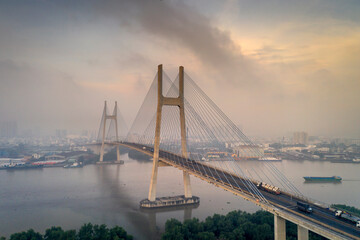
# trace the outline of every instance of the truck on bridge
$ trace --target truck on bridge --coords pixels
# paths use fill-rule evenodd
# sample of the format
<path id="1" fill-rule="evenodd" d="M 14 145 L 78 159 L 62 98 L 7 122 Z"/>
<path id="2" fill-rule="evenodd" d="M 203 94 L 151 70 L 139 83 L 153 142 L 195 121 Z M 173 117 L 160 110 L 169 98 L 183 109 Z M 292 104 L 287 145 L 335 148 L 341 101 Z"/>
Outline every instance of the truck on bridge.
<path id="1" fill-rule="evenodd" d="M 348 221 L 356 224 L 356 227 L 360 228 L 360 218 L 344 211 L 338 210 L 335 212 L 335 216 Z"/>
<path id="2" fill-rule="evenodd" d="M 281 193 L 279 188 L 271 185 L 264 182 L 260 182 L 257 184 L 257 188 L 261 189 L 274 194 L 279 195 Z"/>
<path id="3" fill-rule="evenodd" d="M 301 211 L 308 213 L 312 213 L 313 211 L 309 204 L 302 202 L 298 201 L 297 204 L 298 209 Z"/>

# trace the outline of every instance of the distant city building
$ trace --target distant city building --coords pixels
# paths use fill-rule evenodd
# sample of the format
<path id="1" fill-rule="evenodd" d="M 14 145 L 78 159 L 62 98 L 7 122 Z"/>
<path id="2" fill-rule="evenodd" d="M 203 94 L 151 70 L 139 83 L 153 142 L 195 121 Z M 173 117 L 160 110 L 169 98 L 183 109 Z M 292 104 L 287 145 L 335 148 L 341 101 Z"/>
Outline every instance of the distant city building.
<path id="1" fill-rule="evenodd" d="M 293 144 L 300 144 L 307 145 L 308 141 L 308 134 L 305 132 L 294 132 L 293 137 Z"/>
<path id="2" fill-rule="evenodd" d="M 25 129 L 27 130 L 23 130 L 21 134 L 21 136 L 26 137 L 33 137 L 34 136 L 33 131 L 32 129 Z"/>
<path id="3" fill-rule="evenodd" d="M 344 144 L 349 146 L 350 145 L 359 145 L 360 147 L 360 139 L 351 139 L 341 138 L 337 138 L 332 141 L 336 144 Z"/>
<path id="4" fill-rule="evenodd" d="M 81 132 L 81 136 L 86 137 L 88 137 L 90 135 L 88 130 L 82 130 Z"/>
<path id="5" fill-rule="evenodd" d="M 0 137 L 7 138 L 12 138 L 17 136 L 17 122 L 15 121 L 8 121 L 4 122 L 0 122 Z"/>
<path id="6" fill-rule="evenodd" d="M 240 160 L 243 159 L 258 159 L 264 156 L 264 148 L 260 146 L 256 145 L 242 145 L 238 146 L 235 146 L 232 148 L 233 152 L 232 158 L 233 157 Z"/>
<path id="7" fill-rule="evenodd" d="M 67 136 L 67 131 L 64 129 L 57 129 L 56 132 L 56 137 L 61 139 L 62 138 L 66 138 Z"/>

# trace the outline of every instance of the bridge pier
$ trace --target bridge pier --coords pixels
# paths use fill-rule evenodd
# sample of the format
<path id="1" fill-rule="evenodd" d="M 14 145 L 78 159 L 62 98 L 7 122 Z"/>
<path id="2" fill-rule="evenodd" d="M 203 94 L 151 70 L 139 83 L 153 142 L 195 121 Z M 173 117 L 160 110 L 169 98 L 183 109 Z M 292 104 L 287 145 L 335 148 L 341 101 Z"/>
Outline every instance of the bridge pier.
<path id="1" fill-rule="evenodd" d="M 115 101 L 114 113 L 116 114 L 114 114 L 115 118 L 115 127 L 116 135 L 116 139 L 117 143 L 119 141 L 118 130 L 118 126 L 117 111 L 118 107 L 117 106 L 117 101 Z M 116 162 L 118 163 L 121 162 L 120 157 L 120 151 L 119 147 L 121 146 L 117 145 L 116 150 L 117 154 L 117 158 Z"/>
<path id="2" fill-rule="evenodd" d="M 182 205 L 199 204 L 199 198 L 192 195 L 189 172 L 183 171 L 184 195 L 180 196 L 157 198 L 156 197 L 157 178 L 159 163 L 160 132 L 161 128 L 162 110 L 162 106 L 174 106 L 179 108 L 180 116 L 181 144 L 182 151 L 182 155 L 186 160 L 188 157 L 186 135 L 184 100 L 184 69 L 181 65 L 179 68 L 179 96 L 175 98 L 173 97 L 164 97 L 162 91 L 163 91 L 162 86 L 162 65 L 158 65 L 158 94 L 157 99 L 158 99 L 156 116 L 155 137 L 154 142 L 153 165 L 148 198 L 141 201 L 140 204 L 141 207 L 149 208 L 174 206 L 178 205 Z"/>
<path id="3" fill-rule="evenodd" d="M 107 112 L 107 102 L 105 101 L 103 113 L 103 125 L 101 126 L 102 128 L 102 142 L 100 152 L 100 158 L 97 164 L 102 164 L 104 163 L 103 160 L 105 144 L 106 132 L 106 120 L 113 120 L 115 121 L 116 141 L 117 142 L 119 141 L 118 132 L 117 113 L 117 101 L 115 101 L 114 111 L 113 115 L 108 115 Z M 120 153 L 119 146 L 117 143 L 116 149 L 116 154 L 117 158 L 115 162 L 114 160 L 112 163 L 119 164 L 123 164 L 124 162 L 120 160 Z"/>
<path id="4" fill-rule="evenodd" d="M 277 215 L 274 215 L 274 232 L 275 240 L 286 240 L 286 220 L 283 218 Z"/>
<path id="5" fill-rule="evenodd" d="M 299 240 L 308 240 L 309 238 L 309 230 L 299 225 L 297 225 L 298 235 L 297 233 L 298 239 Z"/>
<path id="6" fill-rule="evenodd" d="M 106 116 L 107 102 L 105 101 L 103 113 L 103 117 L 104 117 L 103 121 L 102 132 L 102 142 L 100 152 L 100 157 L 99 162 L 102 163 L 103 161 L 104 151 L 105 145 L 105 141 L 106 125 Z"/>

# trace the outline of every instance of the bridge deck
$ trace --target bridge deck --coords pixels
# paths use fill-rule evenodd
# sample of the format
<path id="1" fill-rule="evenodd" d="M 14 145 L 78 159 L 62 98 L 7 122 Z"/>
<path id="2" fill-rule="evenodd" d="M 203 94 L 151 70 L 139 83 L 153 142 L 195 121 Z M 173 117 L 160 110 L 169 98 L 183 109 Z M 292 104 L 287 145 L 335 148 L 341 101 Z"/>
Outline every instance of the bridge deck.
<path id="1" fill-rule="evenodd" d="M 354 224 L 348 223 L 336 218 L 331 210 L 316 205 L 312 202 L 308 202 L 315 211 L 311 214 L 307 214 L 297 209 L 297 201 L 305 202 L 305 199 L 300 199 L 290 194 L 284 193 L 277 195 L 270 193 L 260 189 L 259 190 L 269 203 L 262 202 L 255 196 L 250 191 L 246 180 L 239 176 L 203 163 L 184 158 L 178 155 L 164 151 L 159 151 L 159 160 L 182 170 L 186 170 L 191 174 L 217 186 L 241 196 L 246 199 L 251 201 L 260 206 L 264 209 L 273 213 L 280 215 L 288 220 L 297 221 L 296 223 L 305 226 L 306 228 L 319 234 L 332 239 L 360 239 L 360 229 L 356 228 Z M 152 148 L 143 145 L 125 142 L 119 144 L 136 150 L 151 156 L 153 155 Z M 221 179 L 226 179 L 226 182 Z"/>

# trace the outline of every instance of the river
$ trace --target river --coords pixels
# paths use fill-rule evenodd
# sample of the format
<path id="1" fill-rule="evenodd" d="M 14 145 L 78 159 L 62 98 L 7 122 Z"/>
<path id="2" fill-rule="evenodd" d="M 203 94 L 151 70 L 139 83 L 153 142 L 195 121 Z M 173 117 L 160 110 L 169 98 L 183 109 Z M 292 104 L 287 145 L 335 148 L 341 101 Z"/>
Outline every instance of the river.
<path id="1" fill-rule="evenodd" d="M 181 220 L 193 217 L 203 220 L 208 216 L 216 213 L 225 214 L 230 211 L 239 209 L 244 211 L 253 212 L 258 211 L 259 207 L 232 194 L 194 177 L 191 177 L 193 194 L 200 197 L 200 205 L 196 208 L 181 208 L 168 211 L 158 210 L 148 212 L 139 210 L 139 201 L 147 197 L 152 163 L 128 158 L 127 153 L 120 157 L 125 161 L 124 165 L 109 165 L 105 166 L 91 165 L 75 169 L 49 168 L 28 170 L 6 171 L 0 171 L 0 236 L 8 237 L 12 233 L 32 228 L 43 233 L 45 229 L 54 226 L 60 226 L 64 229 L 79 229 L 84 223 L 103 224 L 110 226 L 118 225 L 123 227 L 137 239 L 158 239 L 167 219 L 174 218 Z M 360 164 L 351 164 L 305 161 L 284 161 L 274 163 L 304 195 L 328 203 L 342 203 L 360 208 Z M 161 167 L 159 170 L 157 196 L 183 195 L 182 172 L 172 167 Z M 337 184 L 329 183 L 304 183 L 303 176 L 332 176 L 334 175 L 342 176 L 343 181 Z M 256 165 L 260 163 L 253 162 L 248 164 Z"/>

